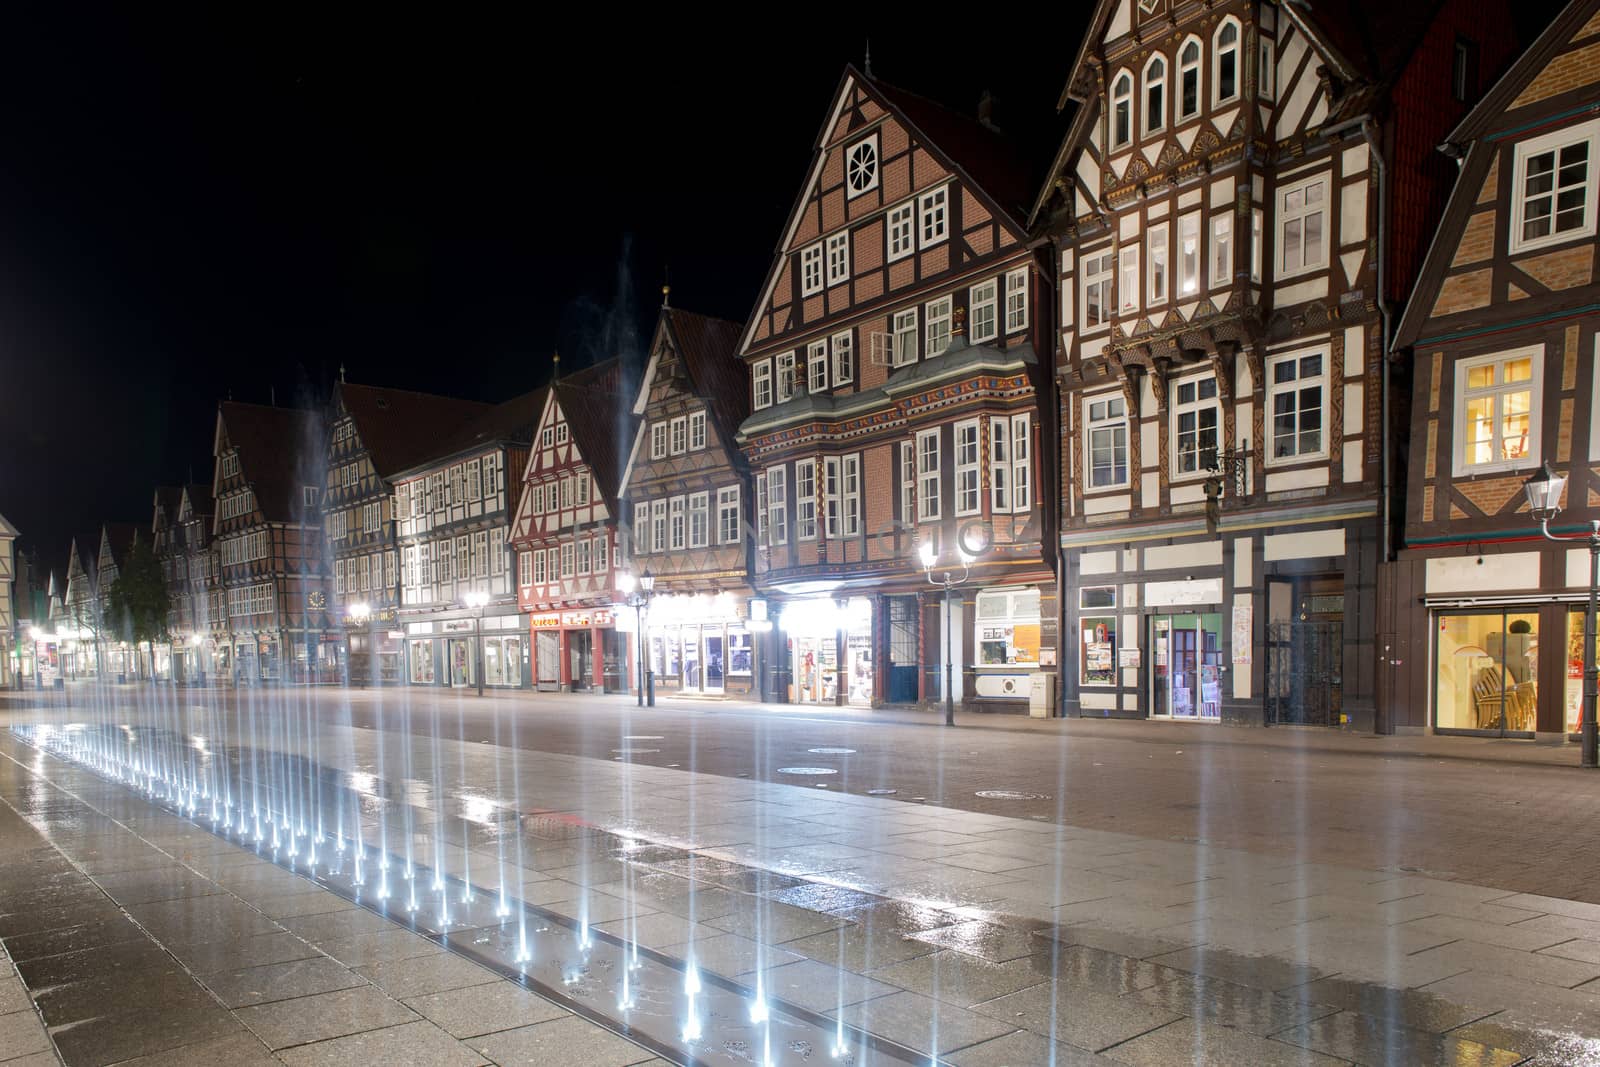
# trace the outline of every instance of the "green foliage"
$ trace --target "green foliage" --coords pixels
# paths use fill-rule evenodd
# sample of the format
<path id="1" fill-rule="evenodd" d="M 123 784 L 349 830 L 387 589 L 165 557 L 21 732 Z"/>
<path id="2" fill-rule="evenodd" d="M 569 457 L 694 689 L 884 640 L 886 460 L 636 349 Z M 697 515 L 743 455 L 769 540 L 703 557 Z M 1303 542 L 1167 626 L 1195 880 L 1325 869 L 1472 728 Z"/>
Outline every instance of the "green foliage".
<path id="1" fill-rule="evenodd" d="M 158 641 L 165 637 L 170 601 L 161 565 L 148 542 L 140 538 L 135 541 L 110 588 L 107 601 L 106 627 L 108 631 L 130 642 Z"/>

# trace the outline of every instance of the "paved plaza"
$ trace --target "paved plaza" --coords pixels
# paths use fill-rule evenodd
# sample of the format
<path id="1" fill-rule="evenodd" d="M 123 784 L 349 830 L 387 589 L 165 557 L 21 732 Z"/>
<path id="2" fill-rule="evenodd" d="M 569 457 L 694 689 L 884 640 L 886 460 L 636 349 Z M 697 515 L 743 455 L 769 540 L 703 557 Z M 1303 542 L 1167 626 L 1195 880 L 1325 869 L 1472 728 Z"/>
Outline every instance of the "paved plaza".
<path id="1" fill-rule="evenodd" d="M 1591 820 L 1600 789 L 1569 747 L 1110 723 L 965 719 L 951 731 L 924 717 L 689 705 L 636 709 L 619 698 L 505 698 L 406 693 L 160 694 L 134 688 L 0 697 L 0 1063 L 578 1064 L 830 1062 L 833 1033 L 849 1063 L 1048 1064 L 1600 1064 L 1600 911 Z M 371 897 L 325 854 L 312 868 L 194 812 L 153 774 L 119 782 L 103 754 L 160 747 L 197 767 L 214 760 L 231 795 L 300 797 L 285 809 L 348 827 L 463 890 L 448 916 Z M 688 1038 L 673 998 L 695 970 L 704 971 L 703 1030 Z M 504 906 L 538 918 L 538 943 L 518 961 Z M 615 995 L 629 959 L 641 961 L 635 997 Z M 116 741 L 85 758 L 96 729 Z"/>

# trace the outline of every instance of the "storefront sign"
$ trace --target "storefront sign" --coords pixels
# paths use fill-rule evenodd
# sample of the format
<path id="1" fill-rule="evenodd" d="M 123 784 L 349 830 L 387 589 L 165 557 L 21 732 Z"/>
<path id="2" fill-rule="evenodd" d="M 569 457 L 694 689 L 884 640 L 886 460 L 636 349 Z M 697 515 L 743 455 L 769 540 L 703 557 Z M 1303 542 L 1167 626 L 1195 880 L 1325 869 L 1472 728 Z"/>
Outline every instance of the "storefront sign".
<path id="1" fill-rule="evenodd" d="M 1147 582 L 1144 586 L 1144 603 L 1149 607 L 1202 605 L 1220 603 L 1222 599 L 1222 578 L 1156 582 Z"/>
<path id="2" fill-rule="evenodd" d="M 562 624 L 562 616 L 558 613 L 545 613 L 543 614 L 535 614 L 530 616 L 530 626 L 534 629 L 559 629 Z"/>
<path id="3" fill-rule="evenodd" d="M 451 633 L 472 632 L 476 626 L 474 620 L 468 619 L 459 619 L 457 620 L 446 620 L 441 623 L 442 632 Z"/>
<path id="4" fill-rule="evenodd" d="M 589 611 L 563 612 L 560 617 L 560 625 L 567 627 L 610 627 L 613 623 L 613 615 L 609 609 L 596 609 Z"/>

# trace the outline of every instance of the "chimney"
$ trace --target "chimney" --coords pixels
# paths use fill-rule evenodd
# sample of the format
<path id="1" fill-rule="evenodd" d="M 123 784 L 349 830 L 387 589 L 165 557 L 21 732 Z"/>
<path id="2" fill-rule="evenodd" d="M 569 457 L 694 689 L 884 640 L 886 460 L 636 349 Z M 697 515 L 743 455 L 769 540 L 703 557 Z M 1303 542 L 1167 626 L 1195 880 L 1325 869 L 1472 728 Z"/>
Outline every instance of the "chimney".
<path id="1" fill-rule="evenodd" d="M 977 118 L 980 124 L 993 131 L 998 132 L 998 128 L 993 121 L 994 95 L 987 89 L 981 93 L 977 108 Z"/>

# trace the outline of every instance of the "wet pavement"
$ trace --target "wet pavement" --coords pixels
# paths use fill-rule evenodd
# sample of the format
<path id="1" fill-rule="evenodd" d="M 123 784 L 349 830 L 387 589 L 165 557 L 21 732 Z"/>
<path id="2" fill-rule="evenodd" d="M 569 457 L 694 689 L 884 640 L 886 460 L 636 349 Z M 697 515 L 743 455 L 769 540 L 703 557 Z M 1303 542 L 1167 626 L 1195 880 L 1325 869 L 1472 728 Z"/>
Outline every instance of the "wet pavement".
<path id="1" fill-rule="evenodd" d="M 425 909 L 386 915 L 326 861 L 311 880 L 212 832 L 151 798 L 29 744 L 26 719 L 0 743 L 0 944 L 14 958 L 30 1004 L 12 1014 L 48 1027 L 66 1063 L 111 1063 L 159 1053 L 151 1062 L 648 1062 L 657 1052 L 676 1062 L 820 1062 L 830 1049 L 789 1026 L 844 1032 L 864 1062 L 1033 1063 L 1600 1063 L 1600 906 L 1470 883 L 864 795 L 601 758 L 517 750 L 518 800 L 503 795 L 511 746 L 379 732 L 320 721 L 251 749 L 291 757 L 275 763 L 228 759 L 227 782 L 252 781 L 285 796 L 301 782 L 359 783 L 364 837 L 404 825 L 421 861 L 439 859 L 453 893 L 468 874 L 480 901 L 441 924 Z M 614 979 L 637 956 L 673 976 L 662 988 L 679 994 L 689 961 L 740 1010 L 759 991 L 785 1039 L 763 1049 L 744 1036 L 685 1042 L 681 1033 L 629 1043 Z M 569 946 L 587 921 L 597 952 L 579 972 L 542 950 L 525 969 L 503 917 L 494 915 L 508 839 L 521 844 L 517 909 Z M 216 759 L 239 754 L 218 742 L 216 708 L 188 728 Z M 751 756 L 763 777 L 797 763 Z M 571 996 L 604 972 L 590 1004 Z M 136 722 L 142 709 L 112 706 L 121 718 Z"/>

